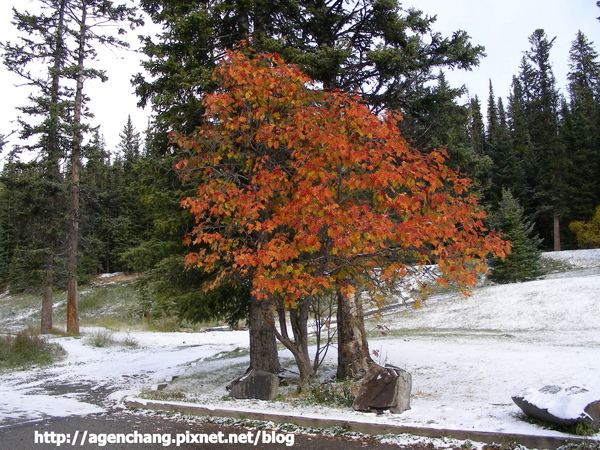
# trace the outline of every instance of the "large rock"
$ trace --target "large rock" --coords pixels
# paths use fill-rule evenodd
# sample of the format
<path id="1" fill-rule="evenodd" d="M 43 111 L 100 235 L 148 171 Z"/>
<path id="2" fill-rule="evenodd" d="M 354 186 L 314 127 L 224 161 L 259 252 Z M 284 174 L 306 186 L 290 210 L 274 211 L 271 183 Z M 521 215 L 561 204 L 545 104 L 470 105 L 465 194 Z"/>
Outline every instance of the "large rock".
<path id="1" fill-rule="evenodd" d="M 600 400 L 589 403 L 584 409 L 584 411 L 595 424 L 596 428 L 600 427 Z"/>
<path id="2" fill-rule="evenodd" d="M 600 426 L 600 394 L 591 392 L 586 389 L 576 386 L 564 387 L 553 385 L 549 385 L 538 389 L 527 389 L 520 395 L 511 397 L 526 415 L 532 418 L 558 426 L 570 426 L 581 420 L 585 420 L 596 429 Z"/>
<path id="3" fill-rule="evenodd" d="M 388 365 L 385 367 L 372 363 L 362 383 L 358 393 L 353 403 L 353 408 L 358 411 L 374 411 L 380 413 L 388 409 L 393 413 L 402 413 L 410 408 L 410 398 L 412 386 L 412 378 L 411 374 L 399 368 Z"/>
<path id="4" fill-rule="evenodd" d="M 230 384 L 230 396 L 239 399 L 250 399 L 273 400 L 277 395 L 279 384 L 279 379 L 277 375 L 269 372 L 251 370 L 241 377 Z"/>

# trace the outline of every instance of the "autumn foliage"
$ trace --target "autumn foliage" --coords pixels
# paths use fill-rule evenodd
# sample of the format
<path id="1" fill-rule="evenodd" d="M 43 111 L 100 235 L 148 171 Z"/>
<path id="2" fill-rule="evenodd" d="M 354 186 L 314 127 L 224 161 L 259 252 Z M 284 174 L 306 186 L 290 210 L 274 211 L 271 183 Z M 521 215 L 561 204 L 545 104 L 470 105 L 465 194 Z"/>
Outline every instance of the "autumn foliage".
<path id="1" fill-rule="evenodd" d="M 575 234 L 578 246 L 581 248 L 600 248 L 600 206 L 597 206 L 593 217 L 588 222 L 580 221 L 575 221 L 569 224 L 570 231 Z"/>
<path id="2" fill-rule="evenodd" d="M 295 307 L 300 299 L 338 289 L 350 296 L 361 279 L 361 286 L 373 289 L 393 283 L 406 274 L 409 265 L 437 263 L 440 269 L 442 283 L 454 278 L 462 286 L 473 285 L 478 272 L 485 270 L 485 257 L 490 253 L 503 256 L 508 245 L 495 235 L 487 233 L 482 223 L 484 216 L 474 197 L 468 194 L 469 181 L 444 166 L 444 152 L 423 153 L 410 147 L 402 137 L 396 125 L 401 118 L 398 114 L 374 115 L 358 97 L 342 92 L 328 92 L 317 89 L 299 70 L 286 64 L 276 55 L 252 55 L 239 51 L 229 53 L 213 74 L 220 89 L 204 98 L 206 113 L 204 124 L 191 136 L 174 136 L 173 140 L 185 154 L 177 167 L 183 177 L 198 179 L 198 195 L 181 200 L 195 217 L 197 225 L 185 241 L 195 248 L 187 257 L 186 264 L 219 274 L 214 285 L 233 277 L 250 277 L 254 295 L 262 299 L 279 298 L 289 307 Z"/>

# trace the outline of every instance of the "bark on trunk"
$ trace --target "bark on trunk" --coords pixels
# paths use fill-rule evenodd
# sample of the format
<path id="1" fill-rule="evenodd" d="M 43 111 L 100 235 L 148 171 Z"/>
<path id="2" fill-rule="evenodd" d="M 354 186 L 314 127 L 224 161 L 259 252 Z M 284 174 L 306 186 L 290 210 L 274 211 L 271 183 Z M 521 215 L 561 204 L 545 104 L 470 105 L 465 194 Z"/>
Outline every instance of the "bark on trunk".
<path id="1" fill-rule="evenodd" d="M 250 302 L 250 370 L 258 370 L 273 373 L 278 373 L 280 369 L 273 323 L 273 314 L 271 310 L 269 302 L 258 299 L 252 295 Z"/>
<path id="2" fill-rule="evenodd" d="M 55 34 L 56 45 L 53 59 L 52 82 L 51 81 L 48 140 L 48 156 L 50 171 L 50 175 L 57 184 L 62 181 L 59 167 L 62 154 L 60 143 L 59 131 L 60 119 L 59 108 L 61 72 L 66 58 L 64 46 L 64 21 L 66 1 L 62 0 L 58 5 L 56 36 Z M 47 272 L 42 301 L 41 316 L 41 334 L 51 334 L 53 325 L 53 311 L 54 255 L 49 255 L 47 263 Z M 49 211 L 55 211 L 58 201 L 56 193 L 52 193 L 49 200 Z M 48 240 L 52 242 L 52 237 Z"/>
<path id="3" fill-rule="evenodd" d="M 560 226 L 560 220 L 559 216 L 555 214 L 554 217 L 554 232 L 553 230 L 554 238 L 554 251 L 561 251 L 561 247 Z"/>
<path id="4" fill-rule="evenodd" d="M 346 298 L 342 292 L 337 291 L 337 316 L 338 338 L 338 359 L 337 378 L 342 379 L 355 378 L 365 373 L 368 369 L 372 361 L 370 357 L 364 324 L 364 320 L 362 306 L 362 301 L 358 292 Z"/>
<path id="5" fill-rule="evenodd" d="M 53 325 L 52 311 L 53 305 L 52 290 L 53 290 L 51 281 L 44 288 L 42 304 L 41 321 L 41 334 L 51 334 Z"/>
<path id="6" fill-rule="evenodd" d="M 279 304 L 278 311 L 280 326 L 280 331 L 274 330 L 276 337 L 293 355 L 300 375 L 300 379 L 298 389 L 300 393 L 308 390 L 310 386 L 310 382 L 315 374 L 315 370 L 311 360 L 308 348 L 308 315 L 310 308 L 311 299 L 308 298 L 298 302 L 297 308 L 288 310 L 293 336 L 292 340 L 287 329 L 286 315 L 286 311 L 283 304 Z"/>
<path id="7" fill-rule="evenodd" d="M 79 335 L 78 297 L 77 286 L 77 255 L 79 236 L 79 216 L 80 212 L 79 203 L 79 185 L 80 177 L 79 168 L 81 156 L 82 128 L 83 95 L 85 51 L 87 28 L 86 24 L 87 12 L 85 4 L 82 8 L 82 13 L 79 34 L 77 66 L 78 70 L 75 97 L 73 128 L 73 143 L 71 157 L 70 216 L 70 223 L 68 241 L 68 282 L 67 305 L 67 333 L 73 335 Z"/>

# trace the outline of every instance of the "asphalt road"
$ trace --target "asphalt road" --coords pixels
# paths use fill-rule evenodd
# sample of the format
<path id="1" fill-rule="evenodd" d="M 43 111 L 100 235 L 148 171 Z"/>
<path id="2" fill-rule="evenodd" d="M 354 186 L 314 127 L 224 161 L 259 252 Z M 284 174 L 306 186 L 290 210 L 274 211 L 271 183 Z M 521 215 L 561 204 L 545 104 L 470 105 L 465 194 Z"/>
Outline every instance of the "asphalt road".
<path id="1" fill-rule="evenodd" d="M 433 447 L 405 447 L 383 444 L 373 438 L 359 439 L 316 435 L 288 434 L 280 431 L 249 429 L 206 422 L 201 420 L 185 419 L 175 416 L 134 414 L 126 411 L 115 412 L 81 417 L 57 418 L 0 428 L 0 450 L 37 450 L 75 448 L 88 450 L 95 449 L 121 450 L 190 449 L 239 450 L 249 448 L 276 450 L 282 449 L 319 450 L 355 450 L 362 449 L 387 450 L 405 448 L 416 450 Z M 150 443 L 149 439 L 155 439 L 154 443 Z"/>

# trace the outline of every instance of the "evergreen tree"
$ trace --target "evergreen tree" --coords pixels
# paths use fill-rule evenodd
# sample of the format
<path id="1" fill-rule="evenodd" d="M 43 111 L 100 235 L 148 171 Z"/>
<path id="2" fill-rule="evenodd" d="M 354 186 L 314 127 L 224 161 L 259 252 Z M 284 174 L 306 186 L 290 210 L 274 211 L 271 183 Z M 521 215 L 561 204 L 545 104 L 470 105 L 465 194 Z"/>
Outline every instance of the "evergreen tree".
<path id="1" fill-rule="evenodd" d="M 122 198 L 122 168 L 118 162 L 112 165 L 110 156 L 103 138 L 96 132 L 94 139 L 83 149 L 85 163 L 82 168 L 80 189 L 81 201 L 81 245 L 79 271 L 79 275 L 95 275 L 102 272 L 109 272 L 113 269 L 116 258 L 115 251 L 115 239 L 122 231 L 122 223 L 118 220 Z"/>
<path id="2" fill-rule="evenodd" d="M 514 76 L 512 86 L 512 91 L 509 97 L 509 103 L 507 113 L 507 124 L 512 144 L 512 150 L 520 167 L 520 171 L 522 175 L 522 179 L 521 189 L 516 190 L 512 193 L 523 207 L 526 216 L 533 219 L 537 217 L 539 210 L 539 199 L 537 196 L 537 188 L 541 181 L 541 169 L 539 159 L 533 148 L 527 125 L 524 107 L 523 91 L 522 86 L 518 78 Z"/>
<path id="3" fill-rule="evenodd" d="M 63 186 L 55 184 L 46 172 L 47 166 L 42 162 L 33 161 L 26 163 L 8 160 L 1 173 L 2 193 L 0 200 L 0 211 L 4 224 L 4 232 L 6 271 L 6 277 L 11 291 L 16 292 L 25 291 L 36 292 L 45 291 L 54 285 L 65 286 L 64 271 L 59 270 L 63 263 L 60 257 L 60 243 L 56 242 L 55 236 L 64 234 L 65 203 L 50 201 L 64 196 Z M 45 332 L 51 331 L 53 317 L 49 316 L 42 324 Z M 48 209 L 53 207 L 58 209 Z"/>
<path id="4" fill-rule="evenodd" d="M 600 92 L 600 64 L 598 60 L 598 54 L 583 33 L 579 32 L 570 50 L 570 71 L 568 75 L 569 83 L 568 87 L 570 102 L 563 102 L 563 124 L 561 130 L 561 134 L 570 163 L 567 181 L 569 202 L 569 219 L 578 221 L 585 220 L 592 216 L 596 205 L 600 203 L 600 166 L 600 139 L 598 99 Z"/>
<path id="5" fill-rule="evenodd" d="M 492 168 L 490 172 L 490 182 L 485 197 L 485 203 L 495 211 L 502 198 L 502 194 L 505 189 L 511 190 L 517 198 L 524 196 L 525 192 L 524 183 L 524 176 L 521 163 L 514 150 L 505 110 L 501 99 L 496 100 L 491 82 L 490 83 L 490 92 L 488 100 L 488 123 L 486 135 L 486 153 L 492 161 Z"/>
<path id="6" fill-rule="evenodd" d="M 135 128 L 132 121 L 131 116 L 128 116 L 128 120 L 119 136 L 121 140 L 118 144 L 118 150 L 123 161 L 124 169 L 127 172 L 132 171 L 133 165 L 138 162 L 141 156 L 141 146 L 142 146 L 140 133 Z"/>
<path id="7" fill-rule="evenodd" d="M 426 151 L 443 148 L 448 153 L 448 166 L 470 177 L 474 181 L 476 190 L 482 189 L 479 182 L 485 178 L 484 174 L 489 170 L 490 160 L 485 154 L 483 146 L 483 128 L 479 131 L 479 126 L 483 127 L 483 121 L 481 114 L 477 107 L 478 101 L 477 97 L 471 101 L 471 104 L 466 106 L 458 104 L 456 99 L 462 94 L 463 89 L 452 89 L 441 72 L 438 77 L 438 83 L 425 89 L 428 93 L 422 100 L 421 109 L 426 111 L 427 132 L 421 135 L 421 141 L 414 139 L 413 145 Z M 420 121 L 408 118 L 403 121 L 411 124 L 404 126 L 405 130 L 413 126 Z M 417 131 L 418 127 L 412 130 Z"/>
<path id="8" fill-rule="evenodd" d="M 64 177 L 60 170 L 67 151 L 72 109 L 71 90 L 64 81 L 70 55 L 66 46 L 67 32 L 66 22 L 67 0 L 40 0 L 42 7 L 51 13 L 43 13 L 37 15 L 19 12 L 13 8 L 14 23 L 22 35 L 17 43 L 7 42 L 1 44 L 4 63 L 9 70 L 19 75 L 33 91 L 29 96 L 29 105 L 19 108 L 26 118 L 19 117 L 20 135 L 24 142 L 30 142 L 15 149 L 13 155 L 23 151 L 28 151 L 38 155 L 44 177 L 50 186 L 45 196 L 47 203 L 45 210 L 48 227 L 41 231 L 44 233 L 41 243 L 34 237 L 20 236 L 30 243 L 36 243 L 42 247 L 36 250 L 44 251 L 46 257 L 41 319 L 41 333 L 50 333 L 52 328 L 52 292 L 55 281 L 55 255 L 61 252 L 62 236 L 54 234 L 57 230 L 61 221 L 62 198 L 61 194 L 64 189 Z M 40 73 L 30 69 L 38 66 L 47 67 L 49 71 Z"/>
<path id="9" fill-rule="evenodd" d="M 31 119 L 39 116 L 41 123 L 31 124 L 29 120 L 21 120 L 22 138 L 36 138 L 34 145 L 22 147 L 37 152 L 44 160 L 46 175 L 54 184 L 62 183 L 68 177 L 69 205 L 69 217 L 65 251 L 68 255 L 67 271 L 69 275 L 67 309 L 67 332 L 78 335 L 77 288 L 77 257 L 79 241 L 80 208 L 79 203 L 80 168 L 84 136 L 90 129 L 86 122 L 89 113 L 86 108 L 85 81 L 93 78 L 106 79 L 105 72 L 88 66 L 96 57 L 95 45 L 123 47 L 128 44 L 115 36 L 101 32 L 109 24 L 118 26 L 142 23 L 135 15 L 135 9 L 122 5 L 117 6 L 108 0 L 39 0 L 44 12 L 34 15 L 13 10 L 16 25 L 22 35 L 18 44 L 3 43 L 4 61 L 8 68 L 22 77 L 35 92 L 29 97 L 31 105 L 21 108 Z M 43 318 L 50 314 L 52 277 L 50 272 L 47 277 L 48 282 L 43 303 Z M 48 198 L 49 210 L 56 209 L 59 198 Z M 60 171 L 67 158 L 69 174 L 66 178 Z M 53 236 L 49 242 L 61 241 L 62 236 Z M 48 68 L 40 73 L 34 69 L 40 66 Z M 46 267 L 51 268 L 55 265 L 48 261 Z M 125 31 L 119 28 L 117 34 Z M 55 248 L 49 254 L 57 253 Z"/>
<path id="10" fill-rule="evenodd" d="M 479 98 L 476 96 L 469 101 L 469 117 L 466 125 L 467 135 L 467 144 L 474 156 L 474 163 L 472 167 L 478 169 L 471 172 L 466 171 L 467 176 L 473 177 L 474 186 L 476 190 L 479 190 L 480 197 L 484 197 L 484 193 L 490 188 L 492 165 L 492 161 L 486 154 L 485 127 L 483 117 L 481 111 L 481 104 Z"/>
<path id="11" fill-rule="evenodd" d="M 533 224 L 524 215 L 523 209 L 509 191 L 505 189 L 502 193 L 502 197 L 497 212 L 490 217 L 490 224 L 492 228 L 502 233 L 503 237 L 512 243 L 512 250 L 504 259 L 494 258 L 490 260 L 491 274 L 489 278 L 493 281 L 499 283 L 507 283 L 533 280 L 543 275 L 543 270 L 540 264 L 541 252 L 538 248 L 542 241 L 535 233 Z"/>
<path id="12" fill-rule="evenodd" d="M 72 77 L 75 84 L 74 95 L 72 134 L 72 142 L 70 150 L 69 227 L 67 239 L 68 267 L 69 278 L 67 300 L 67 332 L 71 334 L 79 334 L 77 279 L 80 209 L 80 168 L 82 152 L 83 133 L 88 129 L 84 123 L 85 105 L 84 84 L 87 80 L 96 78 L 106 80 L 105 72 L 89 67 L 89 63 L 97 58 L 97 53 L 93 45 L 98 44 L 125 49 L 129 44 L 117 37 L 102 33 L 101 29 L 109 23 L 116 27 L 141 25 L 141 20 L 137 16 L 136 8 L 132 8 L 125 5 L 116 5 L 110 0 L 74 0 L 69 6 L 69 17 L 75 42 L 73 50 L 74 56 L 71 69 Z M 119 33 L 126 31 L 120 27 Z"/>
<path id="13" fill-rule="evenodd" d="M 152 238 L 151 234 L 152 228 L 151 218 L 147 212 L 148 208 L 144 201 L 144 153 L 142 149 L 142 141 L 140 133 L 134 127 L 130 116 L 120 135 L 120 140 L 118 144 L 119 155 L 114 162 L 114 170 L 122 173 L 122 180 L 119 208 L 119 233 L 115 248 L 115 259 L 112 266 L 120 270 L 132 270 L 123 256 L 129 250 Z"/>
<path id="14" fill-rule="evenodd" d="M 544 30 L 538 29 L 528 38 L 532 48 L 526 52 L 522 60 L 519 78 L 522 88 L 524 115 L 533 150 L 541 165 L 541 183 L 537 185 L 537 190 L 534 194 L 541 202 L 538 206 L 538 229 L 547 246 L 553 246 L 554 250 L 560 250 L 561 244 L 560 221 L 567 211 L 566 200 L 565 167 L 567 166 L 566 156 L 559 137 L 559 97 L 550 61 L 550 54 L 554 41 L 546 36 Z"/>

